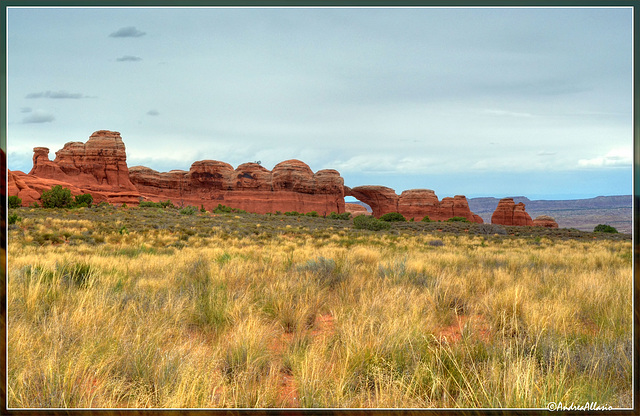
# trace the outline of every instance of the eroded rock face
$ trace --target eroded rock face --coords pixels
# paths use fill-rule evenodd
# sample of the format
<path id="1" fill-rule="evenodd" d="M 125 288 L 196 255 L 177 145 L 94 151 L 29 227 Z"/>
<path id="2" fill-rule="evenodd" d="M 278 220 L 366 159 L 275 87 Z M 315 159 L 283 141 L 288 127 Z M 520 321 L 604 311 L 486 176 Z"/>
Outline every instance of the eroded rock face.
<path id="1" fill-rule="evenodd" d="M 135 193 L 136 189 L 129 179 L 129 174 L 126 162 L 126 151 L 120 133 L 102 130 L 93 133 L 86 143 L 78 142 L 67 142 L 63 148 L 56 152 L 56 157 L 52 162 L 49 158 L 49 149 L 42 147 L 34 147 L 33 167 L 28 175 L 68 183 L 77 187 L 106 193 L 121 192 Z"/>
<path id="2" fill-rule="evenodd" d="M 219 204 L 256 213 L 269 213 L 293 211 L 304 213 L 315 211 L 320 215 L 327 215 L 331 212 L 343 213 L 344 209 L 343 179 L 336 170 L 321 170 L 314 174 L 308 165 L 298 160 L 289 160 L 280 163 L 271 171 L 255 163 L 247 163 L 240 165 L 234 170 L 231 165 L 220 161 L 206 160 L 193 163 L 188 172 L 179 170 L 162 173 L 145 167 L 137 166 L 129 169 L 131 180 L 145 199 L 156 201 L 169 199 L 176 204 L 203 206 L 208 210 L 213 210 Z"/>
<path id="3" fill-rule="evenodd" d="M 539 226 L 549 228 L 558 228 L 558 224 L 553 217 L 552 217 L 545 215 L 541 215 L 533 219 L 533 225 L 535 226 Z"/>
<path id="4" fill-rule="evenodd" d="M 504 198 L 500 200 L 496 209 L 492 215 L 491 222 L 493 224 L 521 226 L 533 226 L 533 221 L 525 209 L 525 204 L 521 202 L 515 205 L 513 198 Z"/>

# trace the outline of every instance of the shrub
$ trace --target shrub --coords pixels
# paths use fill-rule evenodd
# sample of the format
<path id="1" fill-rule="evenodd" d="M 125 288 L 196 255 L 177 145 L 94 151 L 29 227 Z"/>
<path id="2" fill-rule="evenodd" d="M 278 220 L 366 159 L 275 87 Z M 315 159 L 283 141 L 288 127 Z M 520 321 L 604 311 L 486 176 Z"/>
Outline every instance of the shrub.
<path id="1" fill-rule="evenodd" d="M 288 211 L 290 212 L 285 212 L 284 215 L 289 216 L 299 216 L 304 215 L 296 211 Z"/>
<path id="2" fill-rule="evenodd" d="M 448 222 L 470 222 L 469 220 L 464 217 L 459 216 L 455 216 L 445 220 Z"/>
<path id="3" fill-rule="evenodd" d="M 201 205 L 200 212 L 205 213 L 206 211 L 206 210 L 203 205 L 202 203 Z"/>
<path id="4" fill-rule="evenodd" d="M 425 215 L 422 219 L 421 221 L 424 222 L 431 222 L 431 221 L 428 215 Z"/>
<path id="5" fill-rule="evenodd" d="M 614 233 L 618 233 L 617 229 L 609 225 L 603 224 L 599 224 L 594 228 L 594 232 Z"/>
<path id="6" fill-rule="evenodd" d="M 354 228 L 359 229 L 363 229 L 375 231 L 389 229 L 391 225 L 388 222 L 379 220 L 372 216 L 359 215 L 354 218 Z"/>
<path id="7" fill-rule="evenodd" d="M 405 222 L 406 218 L 401 214 L 397 212 L 391 212 L 383 215 L 379 218 L 380 220 L 390 222 Z"/>
<path id="8" fill-rule="evenodd" d="M 246 211 L 245 210 L 229 207 L 221 204 L 217 204 L 219 205 L 211 212 L 216 213 L 246 213 Z"/>
<path id="9" fill-rule="evenodd" d="M 45 208 L 63 208 L 72 206 L 73 202 L 71 191 L 67 188 L 64 188 L 60 185 L 56 185 L 48 191 L 43 191 L 41 196 L 42 206 Z"/>
<path id="10" fill-rule="evenodd" d="M 121 206 L 121 208 L 128 208 L 126 203 L 123 203 Z"/>
<path id="11" fill-rule="evenodd" d="M 329 219 L 344 220 L 349 220 L 351 217 L 351 213 L 347 212 L 339 214 L 335 212 L 331 212 L 328 216 Z"/>
<path id="12" fill-rule="evenodd" d="M 40 206 L 37 202 L 33 202 L 30 206 L 29 204 L 29 208 L 39 208 Z"/>
<path id="13" fill-rule="evenodd" d="M 197 212 L 197 208 L 193 206 L 188 206 L 181 208 L 179 211 L 180 214 L 187 215 L 192 215 L 196 213 Z"/>
<path id="14" fill-rule="evenodd" d="M 74 197 L 75 201 L 75 205 L 78 207 L 91 207 L 93 200 L 93 198 L 91 194 L 80 194 L 82 195 L 77 195 Z"/>
<path id="15" fill-rule="evenodd" d="M 304 215 L 311 217 L 318 217 L 318 215 L 317 211 L 312 211 L 307 213 Z"/>
<path id="16" fill-rule="evenodd" d="M 309 260 L 303 265 L 299 267 L 299 271 L 307 271 L 313 274 L 317 282 L 322 286 L 334 287 L 346 278 L 345 274 L 341 272 L 335 261 L 321 256 L 316 260 Z"/>
<path id="17" fill-rule="evenodd" d="M 487 235 L 492 235 L 496 234 L 501 235 L 506 235 L 507 233 L 506 229 L 502 226 L 495 224 L 479 224 L 477 228 L 477 229 L 480 234 Z"/>
<path id="18" fill-rule="evenodd" d="M 436 239 L 437 240 L 432 240 L 428 242 L 428 245 L 435 247 L 445 246 L 442 240 Z"/>
<path id="19" fill-rule="evenodd" d="M 21 207 L 22 201 L 18 196 L 9 196 L 8 199 L 8 207 L 11 208 L 17 208 Z"/>
<path id="20" fill-rule="evenodd" d="M 8 224 L 10 225 L 22 220 L 23 219 L 16 214 L 10 214 L 8 217 Z"/>

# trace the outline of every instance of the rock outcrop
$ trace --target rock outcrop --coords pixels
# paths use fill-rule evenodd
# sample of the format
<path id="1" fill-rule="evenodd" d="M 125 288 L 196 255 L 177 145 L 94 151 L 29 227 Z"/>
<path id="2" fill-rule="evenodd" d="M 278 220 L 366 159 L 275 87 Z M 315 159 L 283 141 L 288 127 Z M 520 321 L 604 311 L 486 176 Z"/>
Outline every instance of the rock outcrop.
<path id="1" fill-rule="evenodd" d="M 499 202 L 491 218 L 491 223 L 496 224 L 512 226 L 532 226 L 533 222 L 530 216 L 525 210 L 525 204 L 521 202 L 515 205 L 513 198 L 502 198 Z"/>
<path id="2" fill-rule="evenodd" d="M 235 169 L 227 163 L 211 160 L 194 162 L 189 171 L 176 170 L 164 173 L 140 166 L 130 167 L 129 172 L 131 180 L 145 199 L 156 201 L 169 199 L 178 204 L 202 206 L 211 211 L 219 204 L 256 213 L 297 211 L 303 213 L 315 211 L 320 215 L 327 215 L 331 212 L 345 213 L 343 192 L 344 184 L 343 179 L 336 170 L 321 170 L 315 173 L 304 163 L 298 160 L 289 160 L 279 163 L 271 171 L 255 163 L 247 163 L 240 165 Z"/>
<path id="3" fill-rule="evenodd" d="M 390 212 L 399 212 L 408 220 L 420 221 L 427 215 L 431 221 L 443 221 L 453 217 L 463 217 L 472 222 L 484 223 L 480 217 L 470 211 L 466 197 L 459 195 L 452 198 L 447 197 L 440 201 L 433 190 L 423 189 L 418 189 L 403 191 L 399 197 L 392 188 L 381 186 L 361 186 L 352 188 L 345 188 L 345 195 L 350 195 L 367 204 L 371 207 L 375 218 Z"/>
<path id="4" fill-rule="evenodd" d="M 120 133 L 101 129 L 93 133 L 87 142 L 68 142 L 58 151 L 53 161 L 49 159 L 49 148 L 34 147 L 33 167 L 29 174 L 17 171 L 8 171 L 8 194 L 20 196 L 24 207 L 40 200 L 41 193 L 56 185 L 69 188 L 73 194 L 91 193 L 96 204 L 103 201 L 118 204 L 137 205 L 141 200 L 160 201 L 170 200 L 177 205 L 191 205 L 212 210 L 220 204 L 254 213 L 271 213 L 293 211 L 304 213 L 315 211 L 320 215 L 346 212 L 344 196 L 353 196 L 370 206 L 376 218 L 390 212 L 400 212 L 407 220 L 421 221 L 426 215 L 433 221 L 442 221 L 455 217 L 463 217 L 472 222 L 483 223 L 482 219 L 470 210 L 466 197 L 459 195 L 439 200 L 434 191 L 427 189 L 406 190 L 399 195 L 392 189 L 382 186 L 370 186 L 346 187 L 338 171 L 331 169 L 320 170 L 314 173 L 308 165 L 298 160 L 286 160 L 277 164 L 271 171 L 256 163 L 244 163 L 235 168 L 227 163 L 214 160 L 195 161 L 188 171 L 180 170 L 161 172 L 142 166 L 127 167 L 126 150 Z M 507 225 L 534 225 L 522 203 L 516 205 L 511 198 L 502 199 L 492 217 L 492 223 Z M 365 208 L 354 204 L 347 204 L 348 210 L 355 215 L 367 212 Z M 553 219 L 538 217 L 537 225 L 553 227 Z"/>
<path id="5" fill-rule="evenodd" d="M 558 228 L 558 224 L 553 217 L 552 217 L 545 215 L 541 215 L 533 219 L 533 225 L 535 226 L 539 226 L 549 228 Z"/>
<path id="6" fill-rule="evenodd" d="M 34 147 L 33 167 L 29 175 L 66 182 L 76 186 L 97 191 L 113 192 L 128 191 L 136 191 L 135 186 L 131 183 L 126 162 L 126 151 L 120 133 L 102 130 L 93 133 L 86 143 L 78 142 L 67 142 L 62 149 L 56 152 L 56 158 L 51 162 L 48 157 L 49 149 L 42 147 Z"/>

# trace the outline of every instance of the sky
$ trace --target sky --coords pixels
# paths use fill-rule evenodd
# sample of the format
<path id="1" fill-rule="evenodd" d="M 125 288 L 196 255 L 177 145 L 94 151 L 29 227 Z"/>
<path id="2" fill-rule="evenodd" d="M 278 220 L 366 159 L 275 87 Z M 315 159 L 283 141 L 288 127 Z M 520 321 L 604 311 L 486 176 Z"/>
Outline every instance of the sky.
<path id="1" fill-rule="evenodd" d="M 572 199 L 632 194 L 632 8 L 52 8 L 8 8 L 7 12 L 7 145 L 9 170 L 30 171 L 34 146 L 49 147 L 51 160 L 67 141 L 86 141 L 95 130 L 120 131 L 126 147 L 128 166 L 142 165 L 163 172 L 175 169 L 187 170 L 196 160 L 213 159 L 237 165 L 258 161 L 269 170 L 283 160 L 300 159 L 314 170 L 338 169 L 347 186 L 384 185 L 399 193 L 408 189 L 433 189 L 438 196 L 526 196 L 532 199 Z"/>

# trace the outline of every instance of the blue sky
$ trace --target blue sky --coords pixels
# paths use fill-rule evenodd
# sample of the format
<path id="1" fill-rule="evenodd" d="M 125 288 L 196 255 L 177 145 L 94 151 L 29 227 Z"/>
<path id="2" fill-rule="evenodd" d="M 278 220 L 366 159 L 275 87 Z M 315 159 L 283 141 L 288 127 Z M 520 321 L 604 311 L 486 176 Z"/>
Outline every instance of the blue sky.
<path id="1" fill-rule="evenodd" d="M 33 146 L 49 146 L 51 160 L 67 141 L 86 141 L 94 130 L 118 130 L 126 143 L 128 166 L 143 165 L 161 171 L 188 169 L 194 160 L 217 159 L 234 165 L 258 160 L 269 169 L 284 159 L 301 159 L 314 170 L 337 168 L 348 186 L 383 185 L 396 189 L 432 188 L 440 198 L 457 194 L 499 197 L 521 195 L 534 199 L 567 199 L 631 193 L 632 139 L 632 10 L 628 8 L 8 8 L 8 100 L 7 129 L 9 170 L 30 171 Z"/>

